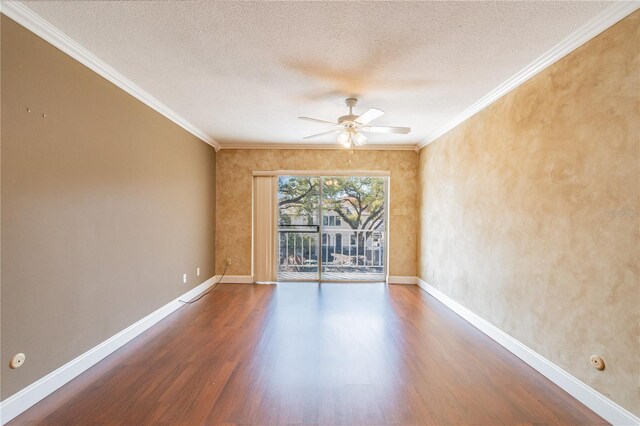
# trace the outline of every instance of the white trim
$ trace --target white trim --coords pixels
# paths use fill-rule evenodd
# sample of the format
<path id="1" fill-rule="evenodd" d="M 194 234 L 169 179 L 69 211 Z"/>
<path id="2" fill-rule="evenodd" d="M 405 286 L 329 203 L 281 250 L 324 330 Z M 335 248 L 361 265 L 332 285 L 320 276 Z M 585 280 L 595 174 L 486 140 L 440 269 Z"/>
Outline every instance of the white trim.
<path id="1" fill-rule="evenodd" d="M 175 299 L 74 359 L 11 396 L 0 402 L 0 424 L 5 424 L 37 403 L 133 339 L 182 306 L 180 300 L 187 301 L 206 291 L 216 282 L 214 276 Z"/>
<path id="2" fill-rule="evenodd" d="M 377 171 L 355 170 L 275 170 L 271 171 L 252 171 L 252 176 L 318 176 L 322 177 L 335 176 L 378 176 L 387 177 L 391 175 L 391 171 Z"/>
<path id="3" fill-rule="evenodd" d="M 8 0 L 2 0 L 2 13 L 79 62 L 153 109 L 203 141 L 213 146 L 217 150 L 221 149 L 219 143 L 178 114 L 109 65 L 60 30 L 20 2 Z"/>
<path id="4" fill-rule="evenodd" d="M 227 283 L 248 284 L 252 284 L 254 283 L 253 276 L 251 275 L 225 275 L 220 282 L 223 283 Z M 218 280 L 220 276 L 218 276 L 220 275 L 216 276 L 216 280 Z"/>
<path id="5" fill-rule="evenodd" d="M 387 283 L 390 284 L 405 284 L 416 285 L 417 283 L 417 277 L 409 276 L 388 276 L 387 279 Z"/>
<path id="6" fill-rule="evenodd" d="M 532 62 L 456 116 L 443 127 L 418 144 L 416 148 L 420 149 L 437 139 L 522 84 L 567 55 L 582 45 L 632 13 L 640 7 L 640 1 L 620 1 L 613 3 L 566 38 Z"/>
<path id="7" fill-rule="evenodd" d="M 441 292 L 421 279 L 416 277 L 419 288 L 420 287 L 464 319 L 546 377 L 604 419 L 615 425 L 640 425 L 640 419 L 633 414 L 609 399 L 575 377 L 506 333 Z"/>
<path id="8" fill-rule="evenodd" d="M 288 149 L 297 150 L 301 149 L 308 150 L 341 150 L 347 152 L 350 148 L 345 148 L 337 143 L 333 144 L 291 143 L 272 143 L 268 142 L 258 143 L 226 143 L 222 142 L 221 149 L 279 149 L 283 150 Z M 358 147 L 353 147 L 354 150 L 379 150 L 402 151 L 416 151 L 416 144 L 366 144 Z"/>

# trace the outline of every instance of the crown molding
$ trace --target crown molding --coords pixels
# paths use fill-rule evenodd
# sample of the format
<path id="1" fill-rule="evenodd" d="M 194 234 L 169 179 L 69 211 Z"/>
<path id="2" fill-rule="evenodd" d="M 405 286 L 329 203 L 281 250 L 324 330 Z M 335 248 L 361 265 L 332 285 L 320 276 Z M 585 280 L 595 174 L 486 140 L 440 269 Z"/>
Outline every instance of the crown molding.
<path id="1" fill-rule="evenodd" d="M 109 65 L 36 13 L 20 2 L 8 0 L 2 0 L 0 8 L 1 13 L 5 15 L 79 62 L 153 109 L 203 141 L 214 147 L 216 151 L 220 149 L 219 143 L 178 114 Z"/>
<path id="2" fill-rule="evenodd" d="M 344 150 L 348 152 L 349 148 L 345 148 L 338 144 L 310 144 L 266 143 L 224 143 L 223 141 L 219 148 L 224 150 L 233 149 L 279 149 L 284 150 L 288 149 L 297 150 L 301 149 L 310 150 Z M 413 144 L 400 144 L 396 145 L 390 144 L 369 144 L 352 148 L 357 151 L 366 150 L 413 151 L 417 151 L 417 146 Z"/>
<path id="3" fill-rule="evenodd" d="M 223 149 L 344 149 L 333 144 L 301 144 L 239 143 L 221 144 L 175 112 L 75 41 L 43 18 L 21 3 L 13 0 L 1 0 L 0 5 L 0 12 L 10 18 L 125 91 L 203 141 L 213 146 L 216 150 Z M 508 93 L 636 10 L 640 7 L 640 1 L 622 1 L 614 3 L 555 46 L 456 116 L 437 132 L 415 145 L 367 145 L 356 150 L 419 150 L 440 137 Z"/>
<path id="4" fill-rule="evenodd" d="M 519 86 L 559 60 L 635 11 L 640 7 L 640 1 L 621 1 L 615 2 L 545 53 L 494 89 L 456 116 L 443 127 L 415 146 L 419 150 L 440 137 Z"/>

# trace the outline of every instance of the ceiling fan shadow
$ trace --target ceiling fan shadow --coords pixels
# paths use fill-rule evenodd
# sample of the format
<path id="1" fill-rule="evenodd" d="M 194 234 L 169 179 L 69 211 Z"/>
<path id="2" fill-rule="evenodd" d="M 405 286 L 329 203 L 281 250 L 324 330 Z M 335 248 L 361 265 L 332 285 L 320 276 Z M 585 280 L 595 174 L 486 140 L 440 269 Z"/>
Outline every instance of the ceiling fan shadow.
<path id="1" fill-rule="evenodd" d="M 409 78 L 397 77 L 397 64 L 403 62 L 402 58 L 409 57 L 415 51 L 400 43 L 386 43 L 377 45 L 372 49 L 354 50 L 369 52 L 361 60 L 348 65 L 338 65 L 328 61 L 304 59 L 289 59 L 282 61 L 284 67 L 305 77 L 323 88 L 296 95 L 294 100 L 301 101 L 315 101 L 329 99 L 341 102 L 345 97 L 352 97 L 373 96 L 377 94 L 383 94 L 387 97 L 395 92 L 399 95 L 404 95 L 408 92 L 434 85 L 435 81 L 423 78 Z"/>

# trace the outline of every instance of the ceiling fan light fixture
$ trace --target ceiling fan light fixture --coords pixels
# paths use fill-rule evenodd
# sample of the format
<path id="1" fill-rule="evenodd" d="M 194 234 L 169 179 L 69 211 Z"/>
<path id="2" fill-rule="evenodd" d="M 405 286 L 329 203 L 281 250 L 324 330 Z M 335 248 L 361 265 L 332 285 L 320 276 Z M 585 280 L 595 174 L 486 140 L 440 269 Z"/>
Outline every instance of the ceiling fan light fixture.
<path id="1" fill-rule="evenodd" d="M 362 134 L 357 132 L 358 133 L 356 133 L 352 135 L 352 139 L 355 144 L 355 145 L 360 146 L 366 143 L 367 139 L 367 137 Z"/>
<path id="2" fill-rule="evenodd" d="M 339 143 L 345 147 L 349 148 L 351 145 L 351 135 L 347 132 L 343 132 L 338 135 L 337 139 L 338 143 Z"/>

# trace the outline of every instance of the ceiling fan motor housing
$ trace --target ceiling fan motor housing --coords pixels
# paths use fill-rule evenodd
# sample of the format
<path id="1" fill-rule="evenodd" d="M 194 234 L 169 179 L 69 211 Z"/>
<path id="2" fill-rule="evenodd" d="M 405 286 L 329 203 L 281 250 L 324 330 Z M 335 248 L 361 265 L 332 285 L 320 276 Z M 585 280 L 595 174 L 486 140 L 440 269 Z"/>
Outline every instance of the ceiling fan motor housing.
<path id="1" fill-rule="evenodd" d="M 352 110 L 356 105 L 358 101 L 356 98 L 346 98 L 345 103 L 349 109 L 349 114 L 344 116 L 339 117 L 338 122 L 340 124 L 344 124 L 345 130 L 350 131 L 355 131 L 356 129 L 355 123 L 353 123 L 359 116 L 353 114 Z"/>
<path id="2" fill-rule="evenodd" d="M 350 114 L 343 116 L 339 117 L 338 122 L 339 124 L 343 124 L 346 125 L 350 123 L 353 123 L 358 116 L 357 115 Z"/>

